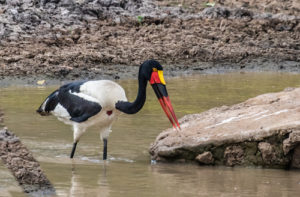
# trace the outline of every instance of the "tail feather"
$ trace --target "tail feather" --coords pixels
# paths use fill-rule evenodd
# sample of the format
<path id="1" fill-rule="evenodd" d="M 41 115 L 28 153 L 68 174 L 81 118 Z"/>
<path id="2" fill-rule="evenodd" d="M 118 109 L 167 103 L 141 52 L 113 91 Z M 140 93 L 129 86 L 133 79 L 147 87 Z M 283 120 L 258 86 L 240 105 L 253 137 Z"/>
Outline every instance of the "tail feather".
<path id="1" fill-rule="evenodd" d="M 36 112 L 43 116 L 50 115 L 50 112 L 55 109 L 55 108 L 58 103 L 58 90 L 55 91 L 46 98 L 46 99 L 37 110 Z"/>

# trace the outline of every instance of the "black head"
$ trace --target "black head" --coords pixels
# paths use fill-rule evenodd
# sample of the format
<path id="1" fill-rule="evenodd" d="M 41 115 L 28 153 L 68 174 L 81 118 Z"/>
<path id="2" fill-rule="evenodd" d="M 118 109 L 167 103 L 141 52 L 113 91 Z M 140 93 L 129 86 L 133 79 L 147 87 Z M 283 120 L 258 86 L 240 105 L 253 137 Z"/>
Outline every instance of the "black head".
<path id="1" fill-rule="evenodd" d="M 152 72 L 156 69 L 157 70 L 162 71 L 163 69 L 163 68 L 159 62 L 155 60 L 147 60 L 141 64 L 139 72 L 139 76 L 142 76 L 149 81 L 151 77 Z"/>

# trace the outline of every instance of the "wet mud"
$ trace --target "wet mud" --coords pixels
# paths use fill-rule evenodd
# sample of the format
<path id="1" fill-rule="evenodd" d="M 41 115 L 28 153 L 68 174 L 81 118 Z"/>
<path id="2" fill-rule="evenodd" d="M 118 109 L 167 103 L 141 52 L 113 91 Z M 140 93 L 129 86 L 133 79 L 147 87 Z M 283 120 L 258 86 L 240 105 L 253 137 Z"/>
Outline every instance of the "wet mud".
<path id="1" fill-rule="evenodd" d="M 267 0 L 259 1 L 250 0 L 246 1 L 226 0 L 215 1 L 215 6 L 207 5 L 207 1 L 195 1 L 191 0 L 179 1 L 166 0 L 158 1 L 124 0 L 120 1 L 94 0 L 0 0 L 0 76 L 3 80 L 8 77 L 15 78 L 42 77 L 50 79 L 107 78 L 111 79 L 128 78 L 136 76 L 138 65 L 146 59 L 154 58 L 164 64 L 168 75 L 224 71 L 233 69 L 238 70 L 263 70 L 300 71 L 300 58 L 299 54 L 300 44 L 300 4 L 297 0 L 279 1 L 271 1 Z"/>

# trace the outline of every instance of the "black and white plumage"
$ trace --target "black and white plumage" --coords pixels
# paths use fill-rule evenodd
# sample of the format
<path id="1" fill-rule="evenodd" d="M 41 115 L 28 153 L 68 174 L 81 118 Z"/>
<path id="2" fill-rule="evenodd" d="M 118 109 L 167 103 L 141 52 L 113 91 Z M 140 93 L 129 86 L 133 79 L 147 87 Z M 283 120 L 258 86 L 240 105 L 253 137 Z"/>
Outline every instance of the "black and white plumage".
<path id="1" fill-rule="evenodd" d="M 149 81 L 152 86 L 161 105 L 169 119 L 175 128 L 180 127 L 168 96 L 162 72 L 162 67 L 156 60 L 147 60 L 140 66 L 138 79 L 139 85 L 138 94 L 134 102 L 128 102 L 126 96 L 124 89 L 119 85 L 113 81 L 105 80 L 85 81 L 73 82 L 62 86 L 47 97 L 37 111 L 42 115 L 52 114 L 65 123 L 73 126 L 73 132 L 74 142 L 72 151 L 70 157 L 73 158 L 78 141 L 87 128 L 95 124 L 99 125 L 101 137 L 104 143 L 103 159 L 106 160 L 107 156 L 107 139 L 111 130 L 112 123 L 114 122 L 121 113 L 133 114 L 138 112 L 144 105 L 146 98 L 146 91 L 147 81 Z"/>

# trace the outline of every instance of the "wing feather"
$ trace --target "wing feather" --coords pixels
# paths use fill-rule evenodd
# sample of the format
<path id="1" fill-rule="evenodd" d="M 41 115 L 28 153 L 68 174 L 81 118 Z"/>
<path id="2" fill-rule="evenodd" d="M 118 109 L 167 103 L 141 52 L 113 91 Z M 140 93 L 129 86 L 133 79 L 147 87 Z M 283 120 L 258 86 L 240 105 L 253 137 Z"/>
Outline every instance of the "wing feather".
<path id="1" fill-rule="evenodd" d="M 80 93 L 80 86 L 86 82 L 75 82 L 73 83 L 67 84 L 63 86 L 59 89 L 58 99 L 60 104 L 67 110 L 71 117 L 70 121 L 71 120 L 79 123 L 82 122 L 86 121 L 86 120 L 100 112 L 102 108 L 100 104 L 96 102 L 96 99 L 86 99 L 91 96 L 86 95 L 85 97 L 83 93 Z"/>

